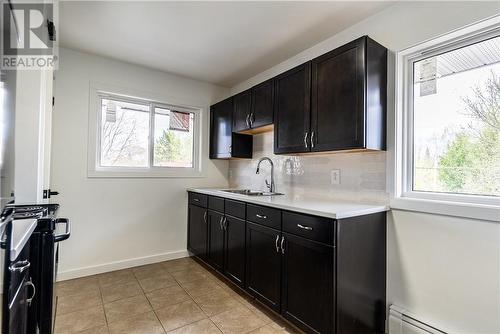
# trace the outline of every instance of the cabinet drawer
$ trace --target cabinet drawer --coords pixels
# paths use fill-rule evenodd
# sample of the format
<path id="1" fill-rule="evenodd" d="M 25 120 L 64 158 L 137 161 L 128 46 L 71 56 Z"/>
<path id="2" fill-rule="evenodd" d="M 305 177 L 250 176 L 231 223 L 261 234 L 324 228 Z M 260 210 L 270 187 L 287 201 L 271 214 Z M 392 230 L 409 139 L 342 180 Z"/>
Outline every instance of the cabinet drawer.
<path id="1" fill-rule="evenodd" d="M 246 203 L 232 200 L 225 199 L 225 214 L 230 215 L 238 218 L 245 219 L 245 204 Z"/>
<path id="2" fill-rule="evenodd" d="M 211 196 L 208 196 L 208 208 L 212 210 L 218 211 L 224 213 L 224 198 Z"/>
<path id="3" fill-rule="evenodd" d="M 291 212 L 283 211 L 283 231 L 307 238 L 308 239 L 331 245 L 334 245 L 334 226 L 335 222 L 333 219 L 329 218 L 305 215 Z"/>
<path id="4" fill-rule="evenodd" d="M 247 204 L 247 210 L 246 219 L 253 222 L 280 230 L 281 228 L 281 210 L 271 208 L 262 206 Z"/>
<path id="5" fill-rule="evenodd" d="M 203 207 L 207 207 L 207 201 L 208 197 L 207 195 L 191 192 L 190 192 L 188 198 L 189 196 L 189 204 L 192 204 Z"/>

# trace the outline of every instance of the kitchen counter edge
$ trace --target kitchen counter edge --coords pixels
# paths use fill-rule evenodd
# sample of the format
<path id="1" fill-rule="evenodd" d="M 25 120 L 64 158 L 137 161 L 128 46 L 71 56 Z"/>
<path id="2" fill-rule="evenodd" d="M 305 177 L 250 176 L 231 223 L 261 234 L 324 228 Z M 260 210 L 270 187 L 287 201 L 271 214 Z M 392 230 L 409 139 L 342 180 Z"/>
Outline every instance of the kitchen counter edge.
<path id="1" fill-rule="evenodd" d="M 295 200 L 303 203 L 301 205 L 296 203 L 286 195 L 268 196 L 252 196 L 230 193 L 221 190 L 226 188 L 213 189 L 187 188 L 187 192 L 191 192 L 241 201 L 246 203 L 259 205 L 317 216 L 338 219 L 343 219 L 388 211 L 391 209 L 386 205 L 381 205 L 357 203 L 345 201 L 316 201 L 310 198 L 307 199 Z M 316 204 L 320 203 L 321 208 L 308 208 L 306 204 Z M 341 209 L 335 208 L 335 206 L 342 206 Z"/>

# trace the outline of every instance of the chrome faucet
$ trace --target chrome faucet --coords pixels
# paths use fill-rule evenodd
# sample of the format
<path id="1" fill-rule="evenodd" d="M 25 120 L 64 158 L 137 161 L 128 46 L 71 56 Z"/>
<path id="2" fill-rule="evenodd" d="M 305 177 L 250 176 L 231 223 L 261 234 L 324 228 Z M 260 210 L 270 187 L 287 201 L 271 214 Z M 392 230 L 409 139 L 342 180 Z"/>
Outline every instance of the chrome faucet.
<path id="1" fill-rule="evenodd" d="M 274 165 L 273 161 L 269 158 L 268 157 L 264 157 L 259 160 L 257 165 L 256 174 L 259 174 L 260 172 L 260 166 L 261 162 L 265 161 L 269 161 L 271 168 L 271 179 L 270 184 L 267 180 L 267 178 L 265 181 L 266 185 L 268 188 L 270 193 L 275 193 L 274 173 Z"/>

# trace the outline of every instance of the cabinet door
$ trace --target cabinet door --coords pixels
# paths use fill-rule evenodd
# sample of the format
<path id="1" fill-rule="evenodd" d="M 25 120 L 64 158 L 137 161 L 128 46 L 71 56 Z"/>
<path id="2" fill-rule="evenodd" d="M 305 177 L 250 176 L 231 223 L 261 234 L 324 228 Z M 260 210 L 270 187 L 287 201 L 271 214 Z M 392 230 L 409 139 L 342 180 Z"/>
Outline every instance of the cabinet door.
<path id="1" fill-rule="evenodd" d="M 233 97 L 234 104 L 233 123 L 233 131 L 237 132 L 249 129 L 250 127 L 251 102 L 252 99 L 251 90 L 247 90 Z"/>
<path id="2" fill-rule="evenodd" d="M 334 248 L 320 243 L 286 233 L 283 233 L 283 246 L 282 301 L 282 315 L 307 332 L 324 333 L 334 333 L 334 318 L 334 267 Z"/>
<path id="3" fill-rule="evenodd" d="M 247 289 L 261 301 L 279 313 L 280 308 L 281 264 L 281 255 L 278 244 L 281 233 L 280 231 L 253 223 L 247 222 L 247 237 L 246 250 L 247 254 L 246 269 L 246 283 Z"/>
<path id="4" fill-rule="evenodd" d="M 312 103 L 311 107 L 312 151 L 324 151 L 342 149 L 364 148 L 365 87 L 365 37 L 355 41 L 317 58 L 312 61 Z"/>
<path id="5" fill-rule="evenodd" d="M 216 104 L 211 107 L 210 120 L 210 159 L 225 158 L 231 158 L 232 130 L 232 118 L 233 106 L 232 97 Z"/>
<path id="6" fill-rule="evenodd" d="M 253 128 L 257 128 L 262 126 L 269 125 L 273 123 L 273 112 L 274 90 L 274 80 L 270 79 L 252 88 L 252 110 L 250 118 L 251 126 Z"/>
<path id="7" fill-rule="evenodd" d="M 208 246 L 207 259 L 210 264 L 217 270 L 222 272 L 224 263 L 224 231 L 222 223 L 223 221 L 224 215 L 220 213 L 214 211 L 208 210 Z"/>
<path id="8" fill-rule="evenodd" d="M 225 227 L 226 236 L 225 253 L 225 271 L 226 275 L 238 284 L 243 286 L 245 269 L 245 237 L 246 229 L 244 220 L 236 218 L 230 216 L 226 216 Z"/>
<path id="9" fill-rule="evenodd" d="M 194 205 L 189 205 L 188 220 L 188 246 L 190 251 L 201 258 L 205 258 L 207 247 L 207 209 Z"/>
<path id="10" fill-rule="evenodd" d="M 275 126 L 274 130 L 275 136 L 275 142 L 274 153 L 291 153 L 308 152 L 310 149 L 309 145 L 310 127 L 310 93 L 311 73 L 310 61 L 284 73 L 275 78 L 275 101 L 274 116 Z"/>

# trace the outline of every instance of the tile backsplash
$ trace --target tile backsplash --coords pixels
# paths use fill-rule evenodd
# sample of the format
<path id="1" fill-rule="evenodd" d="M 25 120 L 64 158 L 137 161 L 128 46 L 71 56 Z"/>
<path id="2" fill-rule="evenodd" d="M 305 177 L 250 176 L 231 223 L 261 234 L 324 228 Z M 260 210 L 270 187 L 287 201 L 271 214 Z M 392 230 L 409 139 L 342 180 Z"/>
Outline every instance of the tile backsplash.
<path id="1" fill-rule="evenodd" d="M 275 178 L 276 190 L 288 195 L 327 198 L 342 200 L 350 200 L 375 203 L 387 203 L 388 197 L 386 186 L 386 152 L 365 152 L 294 156 L 273 154 L 273 132 L 254 135 L 253 159 L 231 160 L 229 164 L 229 184 L 231 188 L 267 189 L 264 181 L 270 177 L 270 167 L 268 162 L 262 162 L 260 174 L 255 173 L 258 161 L 262 157 L 267 156 L 273 160 L 275 167 Z M 334 184 L 332 170 L 340 170 L 340 184 Z"/>

